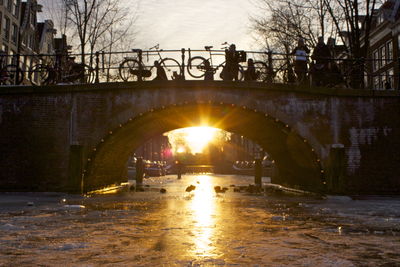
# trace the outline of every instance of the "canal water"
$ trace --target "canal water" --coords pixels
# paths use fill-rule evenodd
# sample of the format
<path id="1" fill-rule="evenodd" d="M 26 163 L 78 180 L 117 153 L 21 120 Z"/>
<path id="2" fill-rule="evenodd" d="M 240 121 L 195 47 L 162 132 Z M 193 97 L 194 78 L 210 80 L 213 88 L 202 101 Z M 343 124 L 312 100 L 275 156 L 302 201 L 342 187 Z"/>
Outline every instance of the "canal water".
<path id="1" fill-rule="evenodd" d="M 234 192 L 236 188 L 253 182 L 251 176 L 185 175 L 180 181 L 173 176 L 145 179 L 145 192 L 123 192 L 85 197 L 55 193 L 0 193 L 0 266 L 400 266 L 400 197 L 350 197 L 344 196 L 310 197 L 242 192 Z M 217 193 L 213 190 L 216 185 L 229 188 L 225 193 Z M 191 184 L 197 188 L 189 193 L 184 190 Z M 167 189 L 165 194 L 158 192 L 162 188 Z"/>

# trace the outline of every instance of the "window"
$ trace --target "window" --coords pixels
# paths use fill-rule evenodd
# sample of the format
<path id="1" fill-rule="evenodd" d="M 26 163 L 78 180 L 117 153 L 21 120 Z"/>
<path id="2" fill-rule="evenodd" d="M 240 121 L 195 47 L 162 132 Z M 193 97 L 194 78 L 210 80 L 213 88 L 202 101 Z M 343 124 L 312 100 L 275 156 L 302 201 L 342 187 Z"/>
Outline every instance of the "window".
<path id="1" fill-rule="evenodd" d="M 35 14 L 36 13 L 32 12 L 30 14 L 30 22 L 32 26 L 35 26 L 35 22 L 36 22 L 35 18 Z"/>
<path id="2" fill-rule="evenodd" d="M 12 0 L 12 9 L 11 11 L 14 16 L 18 18 L 19 16 L 19 1 L 15 0 Z"/>
<path id="3" fill-rule="evenodd" d="M 18 38 L 18 27 L 17 25 L 13 23 L 13 25 L 11 39 L 14 44 L 17 44 Z"/>
<path id="4" fill-rule="evenodd" d="M 3 22 L 3 32 L 4 32 L 3 36 L 5 40 L 9 40 L 10 30 L 10 19 L 5 16 L 4 15 Z"/>
<path id="5" fill-rule="evenodd" d="M 379 59 L 380 57 L 379 63 L 379 67 L 383 67 L 385 64 L 386 56 L 386 52 L 385 45 L 384 45 L 380 47 L 379 50 Z"/>
<path id="6" fill-rule="evenodd" d="M 11 60 L 11 64 L 16 65 L 16 52 L 12 50 L 10 50 L 10 57 L 11 55 L 10 60 Z"/>
<path id="7" fill-rule="evenodd" d="M 388 87 L 385 87 L 385 89 L 394 89 L 394 79 L 395 79 L 394 75 L 394 71 L 393 69 L 389 69 L 386 74 L 386 79 L 388 82 Z"/>
<path id="8" fill-rule="evenodd" d="M 377 25 L 381 24 L 384 20 L 384 13 L 385 12 L 381 11 L 378 16 L 377 19 Z"/>
<path id="9" fill-rule="evenodd" d="M 373 53 L 373 70 L 374 72 L 378 70 L 379 68 L 379 52 L 380 51 L 376 50 Z"/>
<path id="10" fill-rule="evenodd" d="M 12 1 L 13 0 L 5 0 L 6 2 L 6 8 L 10 11 L 11 11 Z"/>
<path id="11" fill-rule="evenodd" d="M 387 57 L 386 63 L 389 64 L 391 61 L 392 63 L 393 57 L 393 45 L 392 41 L 390 41 L 386 43 L 386 47 Z"/>
<path id="12" fill-rule="evenodd" d="M 383 72 L 381 73 L 380 74 L 380 85 L 379 89 L 383 90 L 385 88 L 386 78 L 386 74 L 387 73 Z"/>
<path id="13" fill-rule="evenodd" d="M 34 40 L 34 35 L 30 34 L 28 38 L 28 47 L 32 49 L 34 48 L 34 43 L 35 45 Z"/>
<path id="14" fill-rule="evenodd" d="M 25 66 L 26 64 L 26 69 L 28 69 L 29 70 L 31 66 L 31 59 L 28 57 L 26 57 L 26 62 Z"/>
<path id="15" fill-rule="evenodd" d="M 373 87 L 375 90 L 379 90 L 379 76 L 374 76 L 373 81 L 374 85 L 373 83 Z"/>
<path id="16" fill-rule="evenodd" d="M 397 37 L 398 51 L 400 51 L 400 33 Z"/>
<path id="17" fill-rule="evenodd" d="M 7 55 L 8 55 L 8 46 L 7 46 L 3 44 L 2 47 L 2 51 L 4 51 L 4 54 Z M 7 58 L 3 61 L 4 66 L 5 65 L 9 64 L 9 57 L 5 57 Z"/>

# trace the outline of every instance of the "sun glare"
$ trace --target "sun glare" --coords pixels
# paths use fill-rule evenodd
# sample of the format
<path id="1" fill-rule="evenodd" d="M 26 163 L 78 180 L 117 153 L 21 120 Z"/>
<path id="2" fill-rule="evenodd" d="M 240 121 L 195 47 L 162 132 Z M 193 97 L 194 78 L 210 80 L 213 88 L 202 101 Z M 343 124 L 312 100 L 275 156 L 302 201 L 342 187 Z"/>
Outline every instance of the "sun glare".
<path id="1" fill-rule="evenodd" d="M 194 154 L 203 152 L 204 148 L 211 142 L 216 138 L 217 133 L 222 130 L 212 127 L 203 126 L 199 127 L 191 127 L 179 129 L 169 132 L 168 135 L 171 144 L 175 143 L 176 147 L 175 152 L 180 153 L 186 152 L 187 151 L 182 147 L 186 146 L 191 153 Z"/>
<path id="2" fill-rule="evenodd" d="M 218 129 L 210 127 L 191 127 L 189 128 L 184 128 L 186 135 L 185 139 L 189 147 L 194 154 L 199 153 L 201 153 L 208 143 L 213 140 L 215 134 Z"/>

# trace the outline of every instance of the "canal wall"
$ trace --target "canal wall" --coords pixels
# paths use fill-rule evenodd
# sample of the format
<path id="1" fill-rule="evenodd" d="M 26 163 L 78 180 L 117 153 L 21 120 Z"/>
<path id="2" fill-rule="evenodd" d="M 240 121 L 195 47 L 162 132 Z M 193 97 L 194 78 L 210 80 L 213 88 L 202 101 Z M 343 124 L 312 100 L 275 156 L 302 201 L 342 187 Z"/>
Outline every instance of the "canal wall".
<path id="1" fill-rule="evenodd" d="M 168 130 L 175 124 L 163 121 L 170 118 L 162 117 L 162 110 L 188 106 L 220 106 L 217 110 L 228 123 L 220 127 L 244 133 L 251 139 L 263 143 L 267 151 L 275 141 L 281 145 L 273 148 L 276 156 L 282 158 L 279 172 L 283 173 L 293 165 L 311 175 L 317 171 L 321 172 L 321 176 L 310 184 L 298 182 L 292 173 L 277 179 L 279 183 L 300 187 L 305 185 L 332 192 L 371 193 L 400 193 L 400 121 L 397 117 L 400 113 L 399 94 L 395 92 L 379 92 L 314 88 L 302 88 L 279 85 L 263 86 L 249 83 L 207 82 L 190 81 L 178 83 L 129 83 L 76 86 L 3 88 L 0 97 L 0 190 L 35 190 L 78 191 L 84 182 L 94 187 L 124 180 L 124 170 L 118 170 L 111 166 L 121 166 L 123 159 L 137 144 L 150 138 L 151 128 L 131 135 L 117 133 L 135 121 L 135 127 L 156 127 L 159 131 Z M 242 128 L 258 127 L 257 122 L 267 125 L 256 133 L 250 129 Z M 123 149 L 116 146 L 125 142 L 131 145 Z M 251 124 L 248 120 L 240 125 L 247 116 L 252 118 Z M 105 154 L 122 156 L 110 157 L 100 156 Z M 147 117 L 146 123 L 136 119 Z M 176 123 L 180 128 L 185 123 Z M 260 117 L 268 117 L 268 122 Z M 298 181 L 305 180 L 299 176 Z M 284 156 L 291 159 L 285 161 Z M 306 144 L 300 145 L 299 140 Z M 269 129 L 273 134 L 268 135 Z"/>

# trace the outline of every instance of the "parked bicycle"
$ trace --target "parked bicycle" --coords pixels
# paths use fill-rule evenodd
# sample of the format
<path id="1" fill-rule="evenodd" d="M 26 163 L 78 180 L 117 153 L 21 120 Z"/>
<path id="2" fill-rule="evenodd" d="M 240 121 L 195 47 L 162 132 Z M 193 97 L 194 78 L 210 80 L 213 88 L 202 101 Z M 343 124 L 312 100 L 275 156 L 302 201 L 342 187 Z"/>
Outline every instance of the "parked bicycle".
<path id="1" fill-rule="evenodd" d="M 28 76 L 31 83 L 36 86 L 49 85 L 61 83 L 94 83 L 95 79 L 95 73 L 94 69 L 87 65 L 79 63 L 75 63 L 73 57 L 68 57 L 66 65 L 62 66 L 59 58 L 56 58 L 55 63 L 50 65 L 46 64 L 37 64 L 32 66 L 29 70 Z"/>
<path id="2" fill-rule="evenodd" d="M 142 60 L 141 66 L 137 56 L 135 57 L 125 57 L 124 61 L 120 64 L 119 69 L 119 73 L 122 80 L 126 82 L 131 81 L 137 81 L 139 76 L 140 71 L 142 71 L 141 76 L 143 80 L 153 80 L 156 76 L 156 68 L 153 66 L 149 67 L 144 65 Z M 150 56 L 158 56 L 158 61 L 165 70 L 167 75 L 167 77 L 171 77 L 171 79 L 175 79 L 178 77 L 182 77 L 182 71 L 180 63 L 176 60 L 172 58 L 163 58 L 161 53 L 163 50 L 159 48 L 159 44 L 152 47 L 142 56 L 146 56 L 148 62 Z M 133 49 L 132 52 L 138 53 L 141 50 Z"/>
<path id="3" fill-rule="evenodd" d="M 7 55 L 0 55 L 0 85 L 18 85 L 22 83 L 24 77 L 24 73 L 20 67 L 15 64 L 6 64 L 7 60 L 7 58 L 6 60 Z"/>
<path id="4" fill-rule="evenodd" d="M 224 53 L 220 51 L 213 52 L 212 50 L 213 46 L 205 46 L 205 50 L 209 53 L 209 55 L 208 59 L 204 58 L 205 57 L 199 56 L 191 57 L 191 55 L 189 55 L 189 59 L 187 67 L 187 70 L 190 76 L 194 78 L 202 78 L 205 76 L 206 72 L 209 68 L 208 66 L 211 66 L 213 73 L 218 75 L 221 76 L 221 72 L 222 73 L 225 66 L 225 61 L 217 65 L 213 65 L 213 56 L 225 56 L 225 53 Z M 238 79 L 243 81 L 244 75 L 244 71 L 243 67 L 239 64 L 239 75 Z M 207 62 L 208 60 L 209 64 L 205 62 Z"/>

